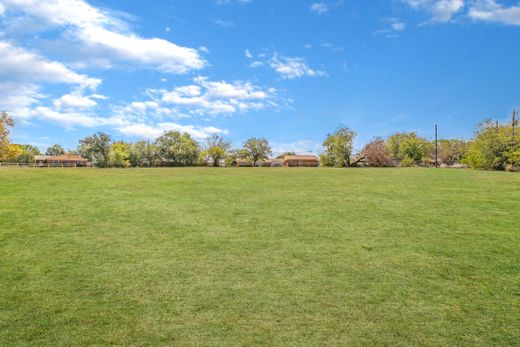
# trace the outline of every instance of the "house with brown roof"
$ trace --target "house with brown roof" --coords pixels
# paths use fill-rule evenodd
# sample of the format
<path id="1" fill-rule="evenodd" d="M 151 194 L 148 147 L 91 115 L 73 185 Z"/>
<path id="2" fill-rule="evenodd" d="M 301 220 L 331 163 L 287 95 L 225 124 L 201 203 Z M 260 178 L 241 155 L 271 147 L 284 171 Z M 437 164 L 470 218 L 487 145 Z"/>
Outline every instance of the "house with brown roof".
<path id="1" fill-rule="evenodd" d="M 256 164 L 257 167 L 315 167 L 319 166 L 319 158 L 315 155 L 286 155 L 280 159 L 273 159 L 259 160 Z M 245 159 L 237 159 L 233 162 L 232 166 L 241 167 L 253 167 L 252 161 Z"/>
<path id="2" fill-rule="evenodd" d="M 319 158 L 315 155 L 285 155 L 283 158 L 284 166 L 289 167 L 315 167 L 319 166 Z"/>
<path id="3" fill-rule="evenodd" d="M 86 167 L 90 165 L 88 159 L 82 157 L 77 155 L 69 154 L 62 154 L 64 155 L 52 156 L 35 156 L 34 158 L 36 166 L 45 167 Z"/>

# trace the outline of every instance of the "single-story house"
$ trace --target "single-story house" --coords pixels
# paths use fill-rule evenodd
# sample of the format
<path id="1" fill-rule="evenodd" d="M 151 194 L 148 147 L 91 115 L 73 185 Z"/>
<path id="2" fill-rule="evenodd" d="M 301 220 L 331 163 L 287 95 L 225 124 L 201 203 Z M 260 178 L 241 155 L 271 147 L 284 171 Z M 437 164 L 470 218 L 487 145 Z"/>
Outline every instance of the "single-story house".
<path id="1" fill-rule="evenodd" d="M 36 166 L 40 166 L 45 167 L 45 166 L 52 167 L 86 167 L 90 165 L 88 159 L 82 157 L 77 155 L 69 154 L 63 154 L 65 155 L 51 156 L 44 156 L 38 155 L 34 157 L 35 162 Z"/>
<path id="2" fill-rule="evenodd" d="M 285 155 L 283 158 L 284 166 L 289 167 L 315 167 L 319 166 L 319 158 L 315 155 Z"/>
<path id="3" fill-rule="evenodd" d="M 260 160 L 256 162 L 256 167 L 280 167 L 284 166 L 284 161 L 280 159 L 269 159 L 265 160 Z M 252 167 L 253 165 L 252 161 L 245 159 L 237 159 L 233 164 L 233 166 L 240 167 Z"/>

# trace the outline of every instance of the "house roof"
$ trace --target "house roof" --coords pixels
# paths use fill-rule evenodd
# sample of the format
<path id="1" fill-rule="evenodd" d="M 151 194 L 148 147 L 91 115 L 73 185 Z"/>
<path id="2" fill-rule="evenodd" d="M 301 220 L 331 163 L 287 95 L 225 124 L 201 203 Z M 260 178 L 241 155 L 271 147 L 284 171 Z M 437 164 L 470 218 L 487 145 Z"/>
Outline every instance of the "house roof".
<path id="1" fill-rule="evenodd" d="M 88 159 L 82 157 L 77 155 L 68 154 L 64 154 L 64 155 L 53 156 L 49 156 L 46 158 L 47 160 L 56 161 L 81 161 L 88 162 Z"/>
<path id="2" fill-rule="evenodd" d="M 36 160 L 45 160 L 49 158 L 49 156 L 43 155 L 35 155 L 34 158 Z"/>
<path id="3" fill-rule="evenodd" d="M 283 157 L 283 160 L 313 160 L 317 161 L 318 159 L 319 158 L 315 155 L 287 155 Z"/>

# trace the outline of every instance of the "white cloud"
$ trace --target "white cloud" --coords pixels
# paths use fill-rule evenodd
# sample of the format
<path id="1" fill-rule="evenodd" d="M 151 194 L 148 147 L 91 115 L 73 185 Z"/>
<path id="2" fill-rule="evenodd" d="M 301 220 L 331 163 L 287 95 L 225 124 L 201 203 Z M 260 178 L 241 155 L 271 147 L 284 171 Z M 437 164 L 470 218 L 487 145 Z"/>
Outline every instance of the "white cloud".
<path id="1" fill-rule="evenodd" d="M 495 22 L 510 25 L 520 25 L 520 5 L 506 7 L 497 3 L 495 0 L 480 0 L 476 1 L 470 9 L 468 14 L 470 18 L 479 21 L 491 22 Z"/>
<path id="2" fill-rule="evenodd" d="M 320 70 L 316 70 L 308 66 L 304 58 L 294 57 L 287 57 L 275 54 L 273 58 L 270 60 L 269 65 L 272 68 L 284 79 L 292 79 L 304 77 L 309 77 L 324 76 L 327 74 L 325 72 Z"/>
<path id="3" fill-rule="evenodd" d="M 216 4 L 219 5 L 226 5 L 235 4 L 244 5 L 249 3 L 253 1 L 251 0 L 215 0 Z"/>
<path id="4" fill-rule="evenodd" d="M 53 103 L 56 109 L 78 109 L 83 110 L 92 108 L 97 106 L 97 102 L 93 99 L 97 99 L 97 95 L 91 96 L 85 96 L 74 94 L 66 94 L 57 99 Z"/>
<path id="5" fill-rule="evenodd" d="M 15 10 L 44 21 L 49 25 L 61 28 L 67 34 L 63 37 L 80 41 L 95 54 L 111 59 L 139 64 L 149 67 L 153 67 L 165 72 L 176 73 L 185 73 L 191 70 L 197 70 L 202 68 L 206 65 L 206 61 L 200 57 L 196 49 L 182 47 L 166 40 L 157 38 L 147 39 L 128 31 L 124 22 L 90 5 L 82 0 L 1 0 L 6 8 Z"/>
<path id="6" fill-rule="evenodd" d="M 8 111 L 11 115 L 17 119 L 26 119 L 30 117 L 30 108 L 37 103 L 46 96 L 40 93 L 40 88 L 37 84 L 25 82 L 17 82 L 9 81 L 7 82 L 0 82 L 1 105 L 2 109 Z"/>
<path id="7" fill-rule="evenodd" d="M 264 63 L 260 61 L 253 61 L 252 63 L 248 65 L 248 66 L 252 68 L 256 68 L 264 65 Z"/>
<path id="8" fill-rule="evenodd" d="M 148 139 L 154 139 L 165 133 L 163 132 L 174 130 L 174 131 L 185 132 L 199 140 L 204 139 L 212 135 L 219 134 L 227 134 L 227 131 L 211 126 L 204 127 L 192 125 L 183 125 L 172 122 L 167 122 L 163 123 L 160 123 L 156 125 L 152 125 L 140 123 L 126 125 L 117 128 L 120 132 L 127 136 L 130 136 Z"/>
<path id="9" fill-rule="evenodd" d="M 318 3 L 315 3 L 311 4 L 310 9 L 310 11 L 315 12 L 319 14 L 323 14 L 327 12 L 328 12 L 329 8 L 327 4 L 322 2 Z"/>
<path id="10" fill-rule="evenodd" d="M 398 23 L 393 23 L 391 26 L 394 31 L 399 32 L 404 31 L 406 27 L 406 24 L 403 22 L 396 22 Z"/>
<path id="11" fill-rule="evenodd" d="M 321 44 L 322 47 L 325 48 L 329 49 L 335 52 L 340 52 L 344 51 L 344 48 L 339 46 L 337 46 L 329 42 L 326 42 Z"/>
<path id="12" fill-rule="evenodd" d="M 321 143 L 315 141 L 309 140 L 301 140 L 290 143 L 271 142 L 271 144 L 273 151 L 274 156 L 289 152 L 294 152 L 299 155 L 310 154 L 318 154 L 323 151 L 323 147 Z"/>
<path id="13" fill-rule="evenodd" d="M 250 49 L 246 49 L 244 53 L 245 57 L 249 59 L 252 59 L 253 57 L 252 53 L 248 50 Z"/>
<path id="14" fill-rule="evenodd" d="M 37 118 L 54 122 L 66 128 L 71 128 L 75 126 L 88 127 L 96 127 L 110 125 L 117 123 L 115 119 L 98 117 L 91 114 L 70 110 L 62 111 L 43 106 L 39 106 L 31 110 L 31 117 Z"/>
<path id="15" fill-rule="evenodd" d="M 0 77 L 11 80 L 17 80 L 58 83 L 73 84 L 94 89 L 101 83 L 101 79 L 91 78 L 85 75 L 74 72 L 61 63 L 47 60 L 47 59 L 39 55 L 14 46 L 8 42 L 4 41 L 0 41 Z"/>
<path id="16" fill-rule="evenodd" d="M 210 81 L 205 77 L 199 77 L 194 79 L 195 84 L 191 85 L 177 87 L 172 90 L 151 90 L 149 93 L 162 103 L 179 107 L 187 113 L 201 115 L 208 115 L 231 114 L 239 112 L 246 112 L 250 110 L 256 110 L 268 107 L 277 107 L 276 103 L 272 100 L 276 94 L 276 90 L 272 88 L 263 89 L 248 82 L 236 81 L 231 83 L 223 81 Z"/>
<path id="17" fill-rule="evenodd" d="M 3 6 L 0 2 L 0 16 L 2 16 L 4 14 L 5 10 L 4 4 Z"/>
<path id="18" fill-rule="evenodd" d="M 430 13 L 432 17 L 431 22 L 449 22 L 455 14 L 461 11 L 464 7 L 464 0 L 401 0 L 406 4 L 417 10 L 424 10 Z"/>
<path id="19" fill-rule="evenodd" d="M 227 21 L 222 19 L 216 19 L 212 22 L 214 22 L 214 24 L 224 27 L 233 27 L 234 25 L 235 24 L 231 21 Z"/>
<path id="20" fill-rule="evenodd" d="M 383 20 L 384 24 L 384 27 L 374 32 L 374 35 L 383 34 L 387 36 L 389 38 L 396 37 L 398 33 L 403 32 L 406 28 L 406 23 L 405 23 L 394 17 L 389 17 L 391 18 L 386 18 Z"/>

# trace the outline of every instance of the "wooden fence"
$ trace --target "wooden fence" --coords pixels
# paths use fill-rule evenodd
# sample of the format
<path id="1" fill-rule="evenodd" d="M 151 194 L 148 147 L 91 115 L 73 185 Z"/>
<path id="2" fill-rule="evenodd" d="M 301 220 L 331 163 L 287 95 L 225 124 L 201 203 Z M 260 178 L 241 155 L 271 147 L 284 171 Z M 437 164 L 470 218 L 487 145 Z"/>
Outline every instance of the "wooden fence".
<path id="1" fill-rule="evenodd" d="M 76 163 L 47 163 L 43 164 L 39 163 L 19 163 L 13 162 L 0 162 L 0 168 L 5 167 L 11 167 L 32 168 L 74 168 L 78 167 Z"/>

